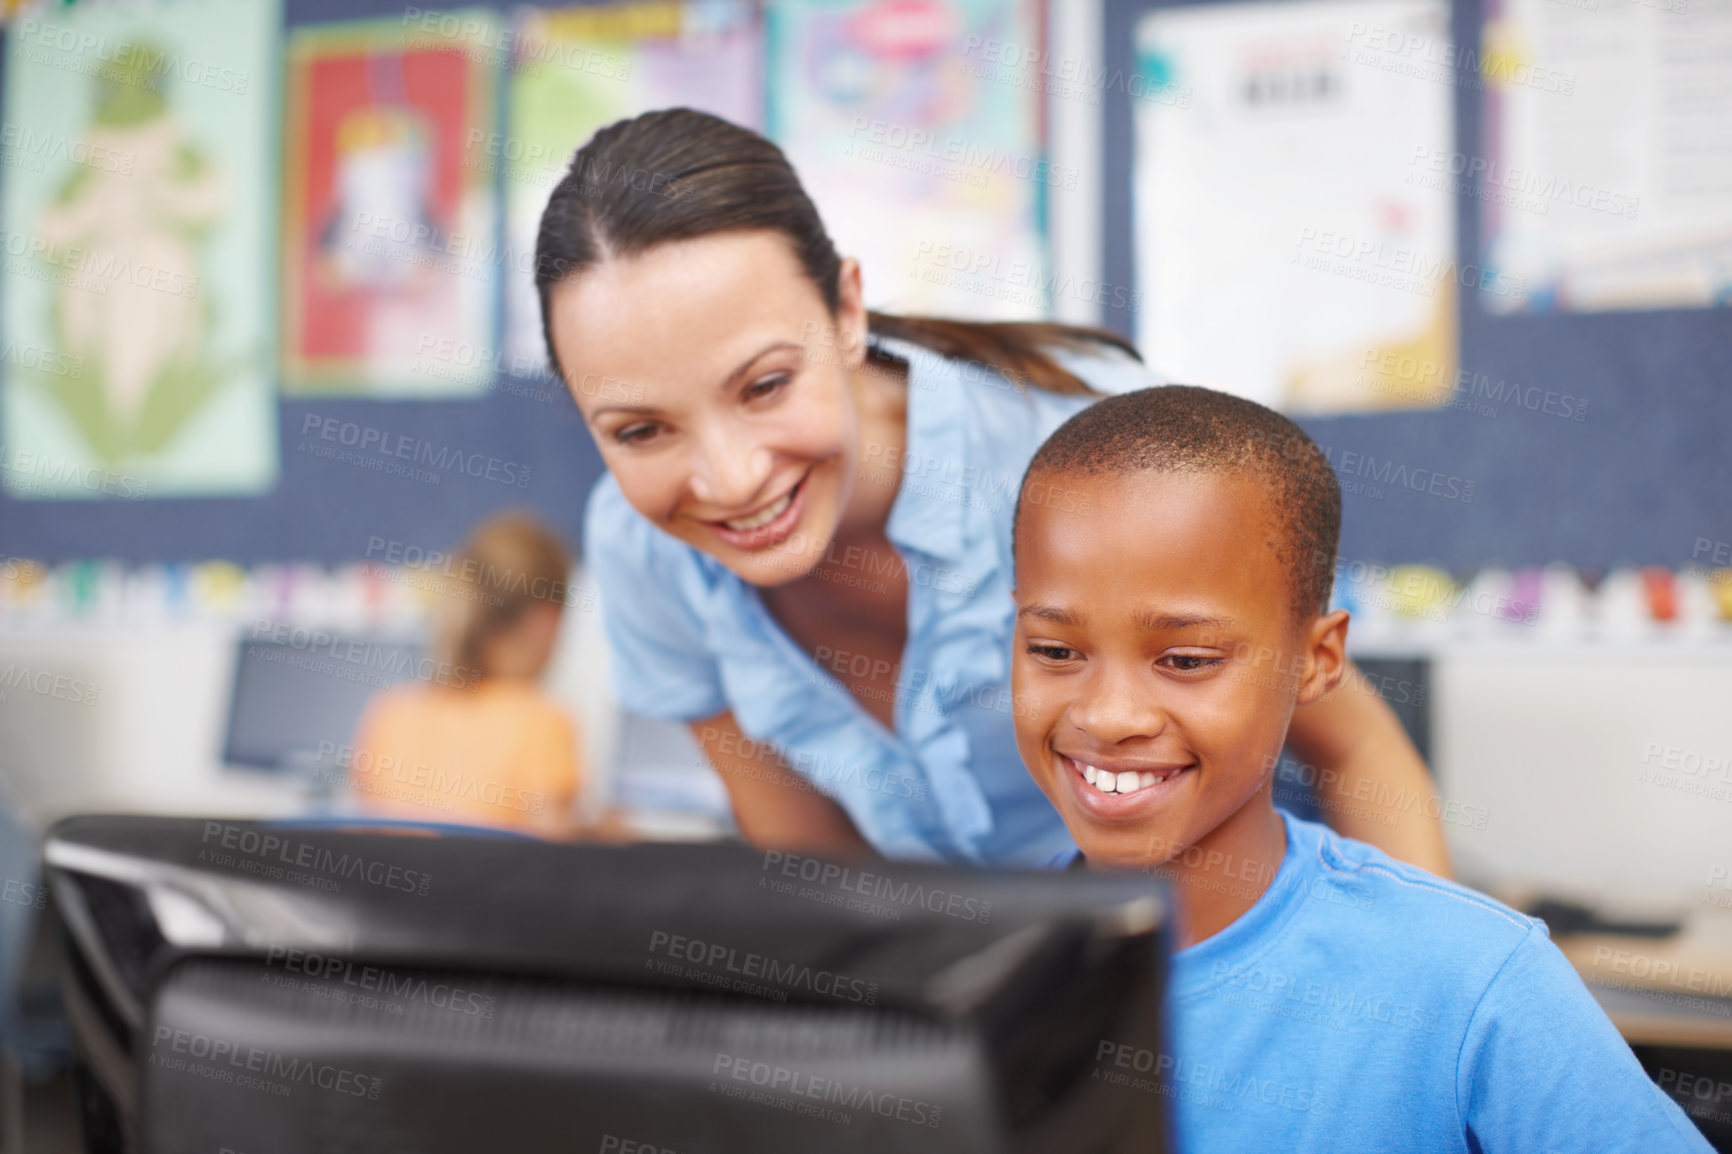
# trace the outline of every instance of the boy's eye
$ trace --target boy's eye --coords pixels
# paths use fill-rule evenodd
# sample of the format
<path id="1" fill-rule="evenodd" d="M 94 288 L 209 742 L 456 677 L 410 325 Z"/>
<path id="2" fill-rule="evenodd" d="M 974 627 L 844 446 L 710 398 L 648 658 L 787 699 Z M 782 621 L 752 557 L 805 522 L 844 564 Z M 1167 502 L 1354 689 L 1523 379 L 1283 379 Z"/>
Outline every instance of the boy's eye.
<path id="1" fill-rule="evenodd" d="M 1201 672 L 1219 665 L 1222 658 L 1197 655 L 1169 654 L 1162 658 L 1159 663 L 1180 672 Z"/>
<path id="2" fill-rule="evenodd" d="M 761 379 L 746 387 L 742 394 L 743 399 L 750 401 L 770 395 L 788 383 L 791 378 L 788 373 L 779 373 Z"/>
<path id="3" fill-rule="evenodd" d="M 1036 644 L 1032 643 L 1027 646 L 1027 653 L 1050 661 L 1061 662 L 1073 659 L 1076 655 L 1076 651 L 1068 647 L 1062 646 Z"/>

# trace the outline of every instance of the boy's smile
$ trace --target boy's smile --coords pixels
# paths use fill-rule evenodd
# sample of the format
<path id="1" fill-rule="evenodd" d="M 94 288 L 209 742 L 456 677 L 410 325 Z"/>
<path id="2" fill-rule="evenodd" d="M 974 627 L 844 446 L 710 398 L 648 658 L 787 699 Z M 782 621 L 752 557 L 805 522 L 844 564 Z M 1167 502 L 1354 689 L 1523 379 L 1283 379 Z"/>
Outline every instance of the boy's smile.
<path id="1" fill-rule="evenodd" d="M 1345 615 L 1295 620 L 1292 570 L 1276 549 L 1281 536 L 1267 497 L 1250 478 L 1203 472 L 1141 472 L 1064 478 L 1073 499 L 1023 503 L 1016 546 L 1016 629 L 1012 665 L 1018 743 L 1024 761 L 1092 863 L 1123 868 L 1160 866 L 1194 845 L 1252 860 L 1279 861 L 1282 834 L 1267 791 L 1295 701 L 1318 697 L 1331 679 L 1315 648 L 1328 635 L 1344 633 Z"/>

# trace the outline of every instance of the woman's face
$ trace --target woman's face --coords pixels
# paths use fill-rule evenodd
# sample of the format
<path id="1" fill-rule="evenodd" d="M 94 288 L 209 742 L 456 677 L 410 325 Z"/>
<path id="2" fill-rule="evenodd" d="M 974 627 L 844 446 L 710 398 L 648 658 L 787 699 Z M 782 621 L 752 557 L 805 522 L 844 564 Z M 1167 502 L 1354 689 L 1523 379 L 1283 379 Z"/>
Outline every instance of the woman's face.
<path id="1" fill-rule="evenodd" d="M 667 243 L 629 258 L 604 260 L 550 290 L 550 329 L 567 382 L 612 474 L 631 505 L 659 528 L 716 558 L 746 581 L 769 587 L 803 576 L 823 556 L 848 506 L 861 450 L 862 425 L 853 371 L 863 362 L 866 321 L 856 263 L 843 262 L 841 309 L 833 317 L 782 236 L 768 231 L 741 231 Z"/>

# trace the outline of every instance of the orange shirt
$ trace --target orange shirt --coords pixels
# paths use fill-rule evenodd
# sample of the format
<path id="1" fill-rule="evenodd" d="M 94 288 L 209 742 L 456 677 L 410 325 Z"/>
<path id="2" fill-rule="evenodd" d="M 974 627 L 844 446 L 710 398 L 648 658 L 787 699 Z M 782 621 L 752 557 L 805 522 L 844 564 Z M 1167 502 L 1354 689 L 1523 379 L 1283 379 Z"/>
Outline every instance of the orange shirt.
<path id="1" fill-rule="evenodd" d="M 401 819 L 505 827 L 534 832 L 558 832 L 570 819 L 570 807 L 581 783 L 576 727 L 533 682 L 489 679 L 470 690 L 423 685 L 394 687 L 373 699 L 360 723 L 349 768 L 349 784 L 369 813 Z"/>

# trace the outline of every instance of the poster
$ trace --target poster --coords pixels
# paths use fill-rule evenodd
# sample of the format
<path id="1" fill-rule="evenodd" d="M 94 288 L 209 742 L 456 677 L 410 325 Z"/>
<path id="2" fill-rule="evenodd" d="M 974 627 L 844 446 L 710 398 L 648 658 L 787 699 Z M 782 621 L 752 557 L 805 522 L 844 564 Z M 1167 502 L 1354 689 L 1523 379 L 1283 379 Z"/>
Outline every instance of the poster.
<path id="1" fill-rule="evenodd" d="M 1043 93 L 1025 69 L 1004 66 L 1005 60 L 1035 60 L 1042 52 L 1041 8 L 1035 0 L 784 0 L 768 9 L 769 133 L 791 158 L 841 254 L 861 259 L 865 297 L 870 307 L 980 319 L 1040 319 L 1050 314 L 1055 289 L 1045 254 L 1044 214 L 1049 187 L 1077 188 L 1081 173 L 1047 161 L 1041 130 Z"/>
<path id="2" fill-rule="evenodd" d="M 508 247 L 505 357 L 509 371 L 525 376 L 546 370 L 547 361 L 533 274 L 534 247 L 541 217 L 551 191 L 568 169 L 572 154 L 600 127 L 650 110 L 682 106 L 706 111 L 750 128 L 762 128 L 762 29 L 750 0 L 695 0 L 689 3 L 652 2 L 554 10 L 522 9 L 515 30 L 508 131 L 483 138 L 472 150 L 476 166 L 504 174 Z"/>
<path id="3" fill-rule="evenodd" d="M 1455 260 L 1455 195 L 1429 168 L 1452 149 L 1453 74 L 1427 61 L 1451 55 L 1445 0 L 1304 0 L 1295 3 L 1217 5 L 1152 12 L 1136 28 L 1135 55 L 1147 95 L 1134 100 L 1134 229 L 1138 288 L 1137 341 L 1147 361 L 1168 378 L 1224 389 L 1289 412 L 1345 412 L 1438 405 L 1448 398 L 1455 382 L 1458 293 L 1510 291 Z"/>
<path id="4" fill-rule="evenodd" d="M 0 477 L 10 495 L 23 498 L 120 498 L 257 494 L 275 483 L 278 452 L 271 330 L 275 77 L 280 10 L 274 2 L 187 1 L 41 9 L 17 19 L 6 38 L 5 127 L 0 133 L 0 227 L 4 232 L 3 312 L 0 316 L 0 380 L 3 384 Z"/>
<path id="5" fill-rule="evenodd" d="M 493 366 L 472 352 L 493 343 L 495 304 L 504 260 L 496 229 L 493 177 L 468 162 L 471 143 L 494 131 L 495 83 L 502 54 L 500 21 L 484 9 L 426 13 L 413 8 L 398 20 L 298 28 L 290 33 L 286 96 L 283 256 L 284 389 L 287 393 L 425 396 L 478 394 L 492 382 Z"/>
<path id="6" fill-rule="evenodd" d="M 1480 62 L 1488 153 L 1467 177 L 1480 206 L 1486 264 L 1530 286 L 1521 297 L 1487 301 L 1501 312 L 1559 312 L 1698 307 L 1732 304 L 1732 0 L 1496 0 L 1488 6 Z"/>

